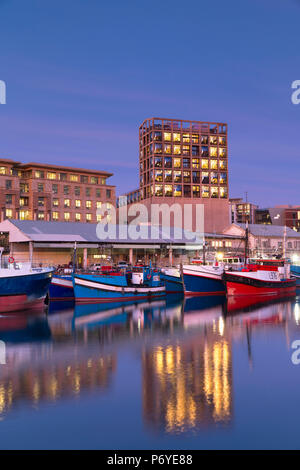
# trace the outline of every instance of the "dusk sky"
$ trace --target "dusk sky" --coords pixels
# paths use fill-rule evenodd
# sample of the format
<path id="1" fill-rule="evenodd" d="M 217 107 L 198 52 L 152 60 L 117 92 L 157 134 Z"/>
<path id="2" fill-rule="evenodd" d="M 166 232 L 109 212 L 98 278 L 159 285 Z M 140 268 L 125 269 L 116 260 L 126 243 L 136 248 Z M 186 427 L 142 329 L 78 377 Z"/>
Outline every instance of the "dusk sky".
<path id="1" fill-rule="evenodd" d="M 300 204 L 299 186 L 300 182 L 300 106 L 291 103 L 291 83 L 300 78 L 300 0 L 216 0 L 212 2 L 193 0 L 187 2 L 171 0 L 145 2 L 136 0 L 106 2 L 99 0 L 0 0 L 0 78 L 7 84 L 7 105 L 0 105 L 1 144 L 0 156 L 24 162 L 34 161 L 110 171 L 115 174 L 110 183 L 117 185 L 117 194 L 138 188 L 138 126 L 147 117 L 157 116 L 195 120 L 227 122 L 229 134 L 229 183 L 230 197 L 244 196 L 247 190 L 249 200 L 262 206 L 278 204 Z"/>

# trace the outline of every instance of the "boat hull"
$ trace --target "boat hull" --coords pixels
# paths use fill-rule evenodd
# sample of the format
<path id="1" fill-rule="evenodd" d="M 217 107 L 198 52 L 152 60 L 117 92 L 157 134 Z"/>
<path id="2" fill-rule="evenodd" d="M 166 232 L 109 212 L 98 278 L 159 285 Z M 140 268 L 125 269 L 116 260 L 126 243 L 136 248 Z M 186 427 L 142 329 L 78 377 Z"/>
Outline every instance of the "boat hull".
<path id="1" fill-rule="evenodd" d="M 181 277 L 173 276 L 161 273 L 161 279 L 164 283 L 166 287 L 166 293 L 183 293 L 184 289 L 183 282 Z"/>
<path id="2" fill-rule="evenodd" d="M 221 275 L 213 273 L 206 272 L 202 272 L 198 270 L 188 269 L 190 268 L 183 268 L 183 279 L 185 291 L 184 291 L 186 296 L 201 295 L 225 295 L 225 286 Z"/>
<path id="3" fill-rule="evenodd" d="M 268 281 L 249 277 L 245 276 L 234 275 L 227 272 L 224 277 L 228 296 L 257 296 L 261 295 L 266 296 L 273 296 L 287 294 L 296 292 L 296 281 L 291 279 L 279 281 Z"/>
<path id="4" fill-rule="evenodd" d="M 35 308 L 40 308 L 43 304 L 48 291 L 52 276 L 52 271 L 45 271 L 45 272 L 25 274 L 23 275 L 13 275 L 2 277 L 0 279 L 0 313 L 10 312 Z"/>
<path id="5" fill-rule="evenodd" d="M 74 275 L 73 282 L 75 298 L 76 303 L 91 303 L 125 301 L 131 301 L 141 299 L 150 299 L 165 296 L 165 286 L 150 287 L 146 286 L 129 286 L 124 283 L 124 278 L 120 277 L 116 277 L 114 278 L 109 276 L 105 278 L 94 275 Z"/>
<path id="6" fill-rule="evenodd" d="M 74 300 L 74 292 L 73 285 L 72 276 L 58 275 L 53 275 L 53 277 L 49 289 L 49 299 L 53 301 Z"/>

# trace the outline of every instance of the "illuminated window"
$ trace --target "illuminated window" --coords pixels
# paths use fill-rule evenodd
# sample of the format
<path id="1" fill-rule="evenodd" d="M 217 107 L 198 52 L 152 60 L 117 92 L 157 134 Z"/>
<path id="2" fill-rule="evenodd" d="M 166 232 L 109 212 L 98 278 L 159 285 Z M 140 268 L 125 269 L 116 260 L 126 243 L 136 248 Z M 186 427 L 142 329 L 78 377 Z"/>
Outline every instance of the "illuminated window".
<path id="1" fill-rule="evenodd" d="M 75 206 L 76 208 L 80 208 L 81 206 L 81 200 L 75 200 Z"/>
<path id="2" fill-rule="evenodd" d="M 203 145 L 207 145 L 208 143 L 208 136 L 201 136 L 201 144 Z"/>
<path id="3" fill-rule="evenodd" d="M 59 217 L 59 213 L 57 212 L 52 212 L 52 220 L 57 221 Z"/>
<path id="4" fill-rule="evenodd" d="M 218 161 L 216 160 L 211 160 L 210 163 L 210 168 L 213 169 L 213 170 L 218 168 Z"/>
<path id="5" fill-rule="evenodd" d="M 98 184 L 98 177 L 92 176 L 91 177 L 91 184 Z"/>
<path id="6" fill-rule="evenodd" d="M 161 185 L 155 185 L 155 196 L 163 196 L 163 186 Z"/>
<path id="7" fill-rule="evenodd" d="M 86 208 L 91 208 L 92 206 L 92 202 L 89 200 L 87 200 L 86 203 Z"/>
<path id="8" fill-rule="evenodd" d="M 163 180 L 163 171 L 161 170 L 155 170 L 155 182 L 162 182 Z"/>
<path id="9" fill-rule="evenodd" d="M 72 174 L 70 174 L 69 177 L 70 181 L 73 182 L 78 182 L 79 180 L 79 179 L 78 175 Z"/>
<path id="10" fill-rule="evenodd" d="M 28 210 L 21 210 L 19 213 L 19 219 L 22 220 L 29 220 L 30 218 L 30 214 Z"/>
<path id="11" fill-rule="evenodd" d="M 48 172 L 47 175 L 47 179 L 54 180 L 56 179 L 56 173 L 52 172 Z"/>
<path id="12" fill-rule="evenodd" d="M 53 206 L 59 206 L 59 199 L 55 198 L 54 198 L 52 202 L 53 204 Z"/>
<path id="13" fill-rule="evenodd" d="M 44 178 L 44 171 L 35 171 L 35 178 Z"/>
<path id="14" fill-rule="evenodd" d="M 179 158 L 174 158 L 174 168 L 180 168 L 181 166 L 181 159 Z"/>
<path id="15" fill-rule="evenodd" d="M 199 198 L 200 196 L 200 186 L 196 185 L 192 187 L 193 193 L 193 197 L 195 197 Z"/>
<path id="16" fill-rule="evenodd" d="M 181 137 L 180 133 L 173 133 L 173 141 L 175 142 L 179 142 L 181 141 Z"/>
<path id="17" fill-rule="evenodd" d="M 219 163 L 219 169 L 226 169 L 227 165 L 226 164 L 226 160 L 220 160 Z"/>
<path id="18" fill-rule="evenodd" d="M 173 147 L 173 151 L 175 155 L 180 155 L 181 153 L 181 146 L 179 145 L 174 145 Z"/>
<path id="19" fill-rule="evenodd" d="M 212 187 L 210 188 L 211 190 L 211 198 L 218 198 L 219 193 L 218 188 L 219 187 Z"/>
<path id="20" fill-rule="evenodd" d="M 164 174 L 164 178 L 165 182 L 172 182 L 172 170 L 165 170 Z"/>
<path id="21" fill-rule="evenodd" d="M 210 136 L 210 144 L 213 145 L 217 145 L 217 136 Z"/>
<path id="22" fill-rule="evenodd" d="M 218 184 L 218 173 L 216 172 L 211 172 L 211 184 Z"/>
<path id="23" fill-rule="evenodd" d="M 190 135 L 188 134 L 183 134 L 183 143 L 190 143 Z"/>
<path id="24" fill-rule="evenodd" d="M 182 196 L 182 185 L 174 185 L 174 195 L 175 197 L 179 197 Z"/>
<path id="25" fill-rule="evenodd" d="M 190 146 L 188 145 L 183 145 L 183 155 L 189 155 L 190 153 Z"/>
<path id="26" fill-rule="evenodd" d="M 195 134 L 193 134 L 192 137 L 192 143 L 195 144 L 199 144 L 199 135 Z"/>
<path id="27" fill-rule="evenodd" d="M 102 207 L 102 202 L 101 201 L 97 201 L 96 204 L 96 208 L 99 209 Z"/>
<path id="28" fill-rule="evenodd" d="M 1 166 L 0 169 L 0 175 L 6 175 L 7 168 L 3 166 Z"/>
<path id="29" fill-rule="evenodd" d="M 12 218 L 13 216 L 13 210 L 11 209 L 6 209 L 5 212 L 6 217 L 8 218 Z"/>
<path id="30" fill-rule="evenodd" d="M 202 186 L 201 191 L 202 189 L 201 194 L 202 198 L 209 198 L 209 187 L 207 186 Z"/>
<path id="31" fill-rule="evenodd" d="M 208 160 L 206 159 L 202 159 L 201 162 L 201 168 L 204 169 L 208 169 Z"/>
<path id="32" fill-rule="evenodd" d="M 75 221 L 79 222 L 81 219 L 81 214 L 79 213 L 75 213 Z"/>
<path id="33" fill-rule="evenodd" d="M 22 197 L 19 199 L 19 203 L 21 207 L 26 206 L 28 206 L 29 202 L 29 198 L 27 197 Z"/>
<path id="34" fill-rule="evenodd" d="M 96 214 L 96 221 L 99 222 L 102 220 L 102 215 L 98 214 Z"/>
<path id="35" fill-rule="evenodd" d="M 172 185 L 165 185 L 164 190 L 166 198 L 167 197 L 171 197 L 172 195 L 173 190 Z"/>
<path id="36" fill-rule="evenodd" d="M 189 171 L 184 171 L 183 174 L 183 182 L 186 183 L 190 183 L 191 177 L 191 172 Z"/>
<path id="37" fill-rule="evenodd" d="M 226 148 L 219 148 L 219 157 L 224 158 L 226 157 Z"/>
<path id="38" fill-rule="evenodd" d="M 225 187 L 220 187 L 220 198 L 227 198 L 227 188 Z"/>
<path id="39" fill-rule="evenodd" d="M 174 182 L 181 182 L 182 174 L 182 172 L 180 171 L 176 171 L 175 169 L 174 174 Z"/>
<path id="40" fill-rule="evenodd" d="M 169 154 L 171 154 L 171 145 L 169 144 L 164 144 L 164 153 Z"/>
<path id="41" fill-rule="evenodd" d="M 171 141 L 171 133 L 166 133 L 165 131 L 164 136 L 164 140 L 167 141 Z"/>
<path id="42" fill-rule="evenodd" d="M 89 213 L 87 213 L 86 216 L 86 220 L 87 222 L 91 222 L 92 218 L 92 215 Z"/>
<path id="43" fill-rule="evenodd" d="M 29 191 L 29 185 L 26 183 L 20 183 L 20 191 L 26 193 L 30 192 Z"/>
<path id="44" fill-rule="evenodd" d="M 44 220 L 45 216 L 44 212 L 38 212 L 37 216 L 38 220 Z"/>
<path id="45" fill-rule="evenodd" d="M 223 146 L 226 145 L 226 137 L 224 136 L 219 136 L 219 145 Z"/>
<path id="46" fill-rule="evenodd" d="M 207 172 L 202 172 L 202 176 L 201 180 L 202 184 L 209 184 L 209 173 Z"/>
<path id="47" fill-rule="evenodd" d="M 64 219 L 65 221 L 69 221 L 70 219 L 70 212 L 64 212 Z"/>
<path id="48" fill-rule="evenodd" d="M 217 157 L 218 153 L 217 155 L 217 147 L 210 147 L 210 156 L 213 157 Z"/>
<path id="49" fill-rule="evenodd" d="M 156 141 L 161 141 L 162 139 L 162 133 L 157 131 L 158 132 L 154 132 L 153 135 L 153 140 Z"/>
<path id="50" fill-rule="evenodd" d="M 70 199 L 64 199 L 64 207 L 70 207 Z"/>
<path id="51" fill-rule="evenodd" d="M 227 182 L 227 174 L 225 173 L 220 173 L 220 184 L 226 184 Z"/>
<path id="52" fill-rule="evenodd" d="M 192 161 L 192 168 L 196 169 L 200 167 L 200 160 L 197 158 L 193 158 Z"/>

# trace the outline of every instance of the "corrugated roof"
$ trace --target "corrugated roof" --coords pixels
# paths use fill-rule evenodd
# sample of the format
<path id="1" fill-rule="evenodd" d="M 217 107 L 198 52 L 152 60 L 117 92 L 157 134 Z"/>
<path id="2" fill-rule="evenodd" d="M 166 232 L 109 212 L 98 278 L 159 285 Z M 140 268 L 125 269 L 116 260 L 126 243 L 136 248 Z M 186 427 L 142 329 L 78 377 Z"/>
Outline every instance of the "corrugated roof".
<path id="1" fill-rule="evenodd" d="M 249 231 L 250 233 L 255 236 L 264 236 L 283 237 L 284 235 L 284 226 L 275 225 L 267 224 L 250 224 L 248 225 Z M 286 227 L 286 235 L 287 237 L 300 238 L 300 232 L 297 232 L 292 229 L 288 227 Z M 238 225 L 244 229 L 246 228 L 246 224 L 240 224 Z"/>

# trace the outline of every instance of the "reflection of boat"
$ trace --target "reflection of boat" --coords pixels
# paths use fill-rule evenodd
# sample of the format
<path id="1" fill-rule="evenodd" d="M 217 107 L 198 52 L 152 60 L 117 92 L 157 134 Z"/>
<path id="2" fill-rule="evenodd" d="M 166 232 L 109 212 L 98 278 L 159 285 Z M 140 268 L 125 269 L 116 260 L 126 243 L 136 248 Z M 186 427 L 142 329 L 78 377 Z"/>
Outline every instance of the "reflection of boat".
<path id="1" fill-rule="evenodd" d="M 65 300 L 69 300 L 74 299 L 73 281 L 71 275 L 62 275 L 54 274 L 52 278 L 51 283 L 49 287 L 49 299 L 52 301 L 61 300 L 59 301 Z"/>
<path id="2" fill-rule="evenodd" d="M 288 301 L 291 297 L 286 296 L 281 298 L 275 297 L 271 302 L 269 297 L 263 301 L 252 303 L 249 302 L 248 305 L 244 305 L 239 307 L 230 305 L 232 300 L 228 298 L 227 311 L 228 314 L 234 314 L 231 318 L 235 320 L 238 319 L 238 321 L 242 323 L 253 324 L 257 324 L 261 323 L 266 324 L 275 324 L 282 323 L 284 319 L 286 310 L 285 307 L 291 305 Z"/>
<path id="3" fill-rule="evenodd" d="M 13 314 L 6 317 L 1 315 L 0 320 L 0 340 L 6 343 L 25 343 L 51 339 L 51 332 L 48 325 L 47 318 L 45 315 L 37 315 L 33 317 L 22 314 L 17 315 Z"/>
<path id="4" fill-rule="evenodd" d="M 159 274 L 156 269 L 149 267 L 134 267 L 132 272 L 127 273 L 119 272 L 115 272 L 88 274 L 74 274 L 73 281 L 75 297 L 76 302 L 84 303 L 101 302 L 130 301 L 149 298 L 161 297 L 165 295 L 165 286 L 161 283 Z"/>
<path id="5" fill-rule="evenodd" d="M 228 313 L 232 313 L 238 311 L 254 309 L 258 306 L 265 305 L 276 302 L 283 302 L 281 301 L 294 298 L 294 295 L 289 293 L 284 293 L 280 296 L 277 294 L 273 295 L 243 296 L 228 296 L 227 301 L 226 309 Z"/>
<path id="6" fill-rule="evenodd" d="M 5 269 L 0 269 L 0 312 L 10 312 L 32 308 L 36 307 L 40 307 L 43 303 L 47 294 L 51 280 L 53 269 L 51 268 L 32 268 L 29 266 L 21 266 L 16 264 L 14 267 Z"/>
<path id="7" fill-rule="evenodd" d="M 225 296 L 215 296 L 217 297 L 209 296 L 186 298 L 184 308 L 184 326 L 197 326 L 203 324 L 210 324 L 215 320 L 221 317 L 223 313 L 223 307 L 225 300 Z"/>
<path id="8" fill-rule="evenodd" d="M 171 267 L 161 268 L 161 278 L 162 280 L 165 284 L 167 293 L 182 293 L 184 292 L 183 283 L 182 277 L 179 270 L 176 268 Z"/>
<path id="9" fill-rule="evenodd" d="M 223 282 L 222 277 L 224 271 L 223 267 L 216 266 L 190 265 L 183 265 L 183 278 L 185 289 L 185 295 L 191 296 L 192 295 L 221 295 L 225 294 L 225 286 Z"/>

